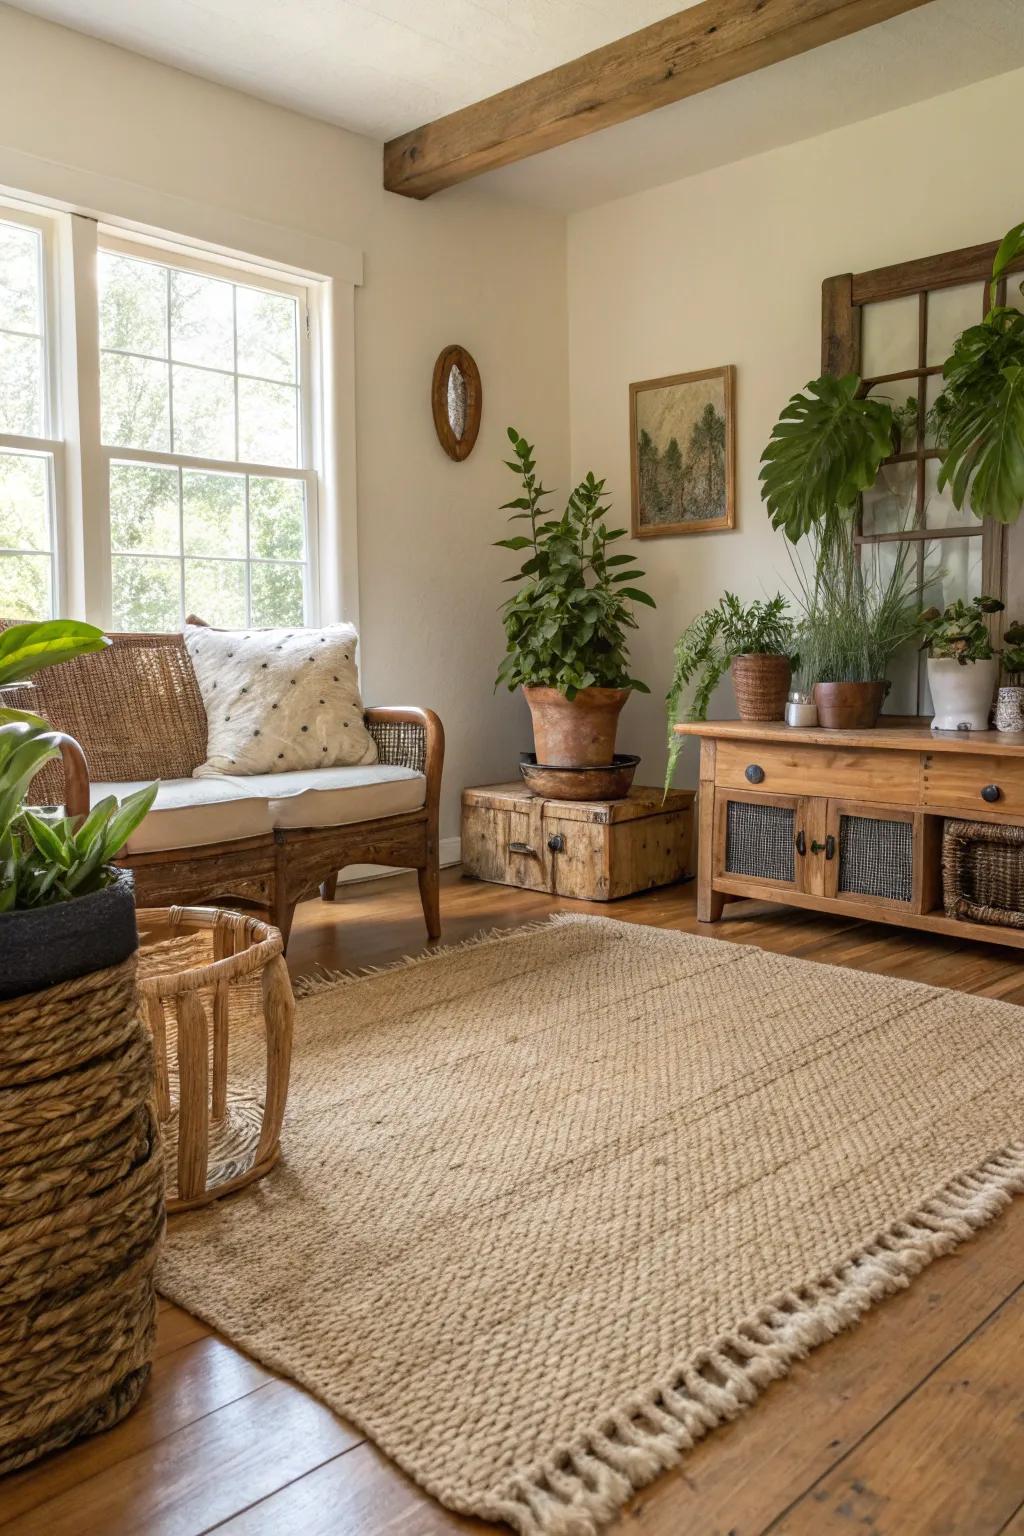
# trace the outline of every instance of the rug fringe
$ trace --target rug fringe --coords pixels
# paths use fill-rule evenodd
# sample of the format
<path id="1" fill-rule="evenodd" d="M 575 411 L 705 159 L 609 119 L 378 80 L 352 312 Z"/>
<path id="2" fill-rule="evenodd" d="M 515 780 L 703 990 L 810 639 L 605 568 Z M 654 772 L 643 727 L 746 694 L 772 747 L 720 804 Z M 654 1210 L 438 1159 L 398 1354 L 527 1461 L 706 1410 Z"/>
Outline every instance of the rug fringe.
<path id="1" fill-rule="evenodd" d="M 522 1472 L 512 1473 L 487 1501 L 473 1500 L 472 1514 L 508 1523 L 520 1536 L 592 1536 L 619 1512 L 630 1496 L 680 1460 L 710 1429 L 732 1419 L 816 1346 L 855 1323 L 874 1304 L 903 1288 L 934 1259 L 946 1254 L 999 1215 L 1024 1188 L 1024 1143 L 1013 1143 L 976 1169 L 952 1179 L 937 1195 L 813 1283 L 779 1295 L 736 1328 L 680 1366 L 650 1392 L 636 1396 L 626 1411 L 607 1418 L 597 1429 Z"/>
<path id="2" fill-rule="evenodd" d="M 417 954 L 403 956 L 397 960 L 381 966 L 370 966 L 348 971 L 333 971 L 321 966 L 315 971 L 297 978 L 293 982 L 294 996 L 299 999 L 329 990 L 449 957 L 458 953 L 498 942 L 503 943 L 528 935 L 533 935 L 557 926 L 560 917 L 567 916 L 575 918 L 575 914 L 554 914 L 552 917 L 516 927 L 496 927 L 476 934 L 457 943 L 433 948 Z"/>

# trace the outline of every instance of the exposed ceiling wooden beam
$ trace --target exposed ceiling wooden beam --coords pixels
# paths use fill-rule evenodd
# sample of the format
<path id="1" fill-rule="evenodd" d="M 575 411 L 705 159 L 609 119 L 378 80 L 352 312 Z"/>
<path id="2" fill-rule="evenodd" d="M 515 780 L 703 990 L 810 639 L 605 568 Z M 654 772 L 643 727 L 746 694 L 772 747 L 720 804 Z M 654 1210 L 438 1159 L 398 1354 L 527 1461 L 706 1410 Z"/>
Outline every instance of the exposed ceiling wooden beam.
<path id="1" fill-rule="evenodd" d="M 384 145 L 384 186 L 388 190 L 421 199 L 464 180 L 664 106 L 853 33 L 930 2 L 926 0 L 703 0 L 694 6 L 516 86 L 411 131 Z"/>

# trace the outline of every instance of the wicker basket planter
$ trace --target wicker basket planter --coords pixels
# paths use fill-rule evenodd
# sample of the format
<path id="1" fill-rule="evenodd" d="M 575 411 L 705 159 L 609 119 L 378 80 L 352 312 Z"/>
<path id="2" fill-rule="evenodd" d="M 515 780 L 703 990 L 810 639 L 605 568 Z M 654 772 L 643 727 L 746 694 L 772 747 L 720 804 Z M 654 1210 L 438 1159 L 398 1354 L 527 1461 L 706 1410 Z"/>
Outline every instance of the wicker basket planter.
<path id="1" fill-rule="evenodd" d="M 280 931 L 255 917 L 222 909 L 174 907 L 138 913 L 142 942 L 139 966 L 139 988 L 157 1052 L 156 1103 L 165 1145 L 167 1210 L 171 1212 L 200 1205 L 238 1189 L 265 1175 L 277 1161 L 289 1079 L 294 1002 Z M 245 1070 L 237 1081 L 229 1081 L 231 1038 L 237 1040 Z"/>
<path id="2" fill-rule="evenodd" d="M 1024 928 L 1024 826 L 977 822 L 949 819 L 944 824 L 942 863 L 943 873 L 944 906 L 947 915 L 1000 926 Z"/>
<path id="3" fill-rule="evenodd" d="M 791 674 L 791 665 L 788 656 L 763 653 L 749 653 L 736 656 L 732 659 L 730 668 L 740 719 L 747 722 L 783 720 Z"/>
<path id="4" fill-rule="evenodd" d="M 152 1043 L 137 1008 L 134 923 L 130 925 L 126 953 L 105 967 L 0 1002 L 0 1475 L 84 1436 L 112 1426 L 134 1406 L 148 1375 L 157 1318 L 153 1274 L 164 1219 L 162 1154 L 152 1105 L 154 1074 Z M 38 953 L 45 961 L 47 920 L 55 910 L 65 922 L 69 912 L 64 907 L 17 915 L 36 920 Z M 104 891 L 67 904 L 79 919 L 103 908 Z"/>

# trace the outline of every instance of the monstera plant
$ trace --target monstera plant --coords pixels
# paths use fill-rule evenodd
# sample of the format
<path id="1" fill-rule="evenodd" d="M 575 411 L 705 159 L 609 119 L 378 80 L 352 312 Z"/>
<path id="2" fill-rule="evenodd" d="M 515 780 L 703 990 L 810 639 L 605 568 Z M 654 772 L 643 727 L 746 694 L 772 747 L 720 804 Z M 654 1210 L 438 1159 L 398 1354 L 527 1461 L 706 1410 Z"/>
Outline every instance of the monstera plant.
<path id="1" fill-rule="evenodd" d="M 983 322 L 962 332 L 943 368 L 944 389 L 929 413 L 929 423 L 943 452 L 938 489 L 948 485 L 956 507 L 1002 523 L 1015 522 L 1024 504 L 1024 313 L 997 302 L 999 284 L 1024 255 L 1024 223 L 1008 231 L 993 260 L 989 308 Z M 842 378 L 820 377 L 788 401 L 762 456 L 762 494 L 774 526 L 795 543 L 831 511 L 852 512 L 861 493 L 873 485 L 883 460 L 896 451 L 907 422 L 906 406 L 885 399 L 862 396 L 862 379 L 853 373 Z"/>

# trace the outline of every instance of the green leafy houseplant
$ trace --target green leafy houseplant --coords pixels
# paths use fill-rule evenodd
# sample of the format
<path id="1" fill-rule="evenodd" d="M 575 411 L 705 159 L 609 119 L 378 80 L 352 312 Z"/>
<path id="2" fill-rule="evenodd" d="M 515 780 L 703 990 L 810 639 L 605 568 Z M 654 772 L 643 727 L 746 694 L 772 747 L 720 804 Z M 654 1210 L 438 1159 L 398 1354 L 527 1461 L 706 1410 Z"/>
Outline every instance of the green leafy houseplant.
<path id="1" fill-rule="evenodd" d="M 920 614 L 919 625 L 923 638 L 921 647 L 934 659 L 951 659 L 964 666 L 971 662 L 991 660 L 996 655 L 985 620 L 985 615 L 1002 611 L 1004 604 L 993 597 L 980 596 L 969 603 L 959 599 L 941 611 L 933 607 Z"/>
<path id="2" fill-rule="evenodd" d="M 1010 687 L 1024 687 L 1024 623 L 1016 621 L 1004 630 L 1001 663 L 1001 672 L 1003 684 Z"/>
<path id="3" fill-rule="evenodd" d="M 746 605 L 735 595 L 727 591 L 715 606 L 696 617 L 676 641 L 672 679 L 666 698 L 668 721 L 668 761 L 666 787 L 670 785 L 681 748 L 681 741 L 674 729 L 683 695 L 692 683 L 696 686 L 685 716 L 686 721 L 705 721 L 712 693 L 737 656 L 785 656 L 793 663 L 794 633 L 786 598 L 780 594 L 766 601 L 756 600 Z"/>
<path id="4" fill-rule="evenodd" d="M 125 798 L 120 804 L 111 795 L 98 803 L 83 819 L 52 815 L 30 809 L 25 800 L 37 771 L 60 755 L 61 736 L 32 712 L 0 707 L 0 913 L 39 908 L 91 894 L 106 887 L 117 873 L 109 863 L 151 808 L 158 787 L 154 784 Z M 74 621 L 47 621 L 36 624 L 14 625 L 0 633 L 0 687 L 21 684 L 42 668 L 79 655 L 96 652 L 109 643 L 97 628 Z"/>
<path id="5" fill-rule="evenodd" d="M 963 331 L 943 369 L 945 389 L 928 414 L 928 424 L 945 449 L 938 482 L 940 491 L 948 484 L 957 509 L 968 503 L 975 516 L 1010 523 L 1016 520 L 1024 503 L 1024 313 L 995 302 L 999 282 L 1024 253 L 1024 223 L 1008 232 L 993 261 L 990 309 L 982 323 Z M 899 449 L 901 435 L 916 429 L 916 411 L 884 399 L 861 396 L 862 380 L 855 373 L 839 379 L 826 376 L 812 381 L 786 404 L 762 457 L 761 488 L 773 525 L 795 543 L 833 509 L 851 514 L 860 494 L 874 485 L 881 463 Z"/>
<path id="6" fill-rule="evenodd" d="M 609 552 L 609 547 L 626 535 L 626 529 L 609 529 L 605 520 L 610 507 L 603 501 L 605 482 L 589 474 L 571 493 L 562 516 L 553 518 L 542 502 L 549 493 L 537 477 L 533 447 L 511 426 L 507 431 L 515 458 L 506 464 L 521 480 L 522 494 L 503 506 L 515 520 L 527 522 L 530 530 L 498 541 L 498 546 L 527 555 L 518 572 L 506 580 L 521 584 L 502 609 L 507 648 L 496 681 L 512 690 L 522 685 L 552 687 L 572 701 L 581 690 L 593 687 L 649 691 L 645 684 L 630 674 L 625 632 L 637 628 L 632 605 L 656 606 L 649 594 L 635 585 L 645 572 L 635 569 L 636 557 L 628 552 Z"/>
<path id="7" fill-rule="evenodd" d="M 1008 231 L 994 259 L 989 310 L 983 322 L 962 332 L 943 368 L 945 387 L 934 409 L 945 451 L 938 482 L 940 490 L 948 484 L 956 507 L 961 510 L 968 498 L 974 515 L 1005 523 L 1015 522 L 1024 503 L 1024 313 L 996 302 L 999 283 L 1010 266 L 1024 254 L 1024 223 Z"/>

